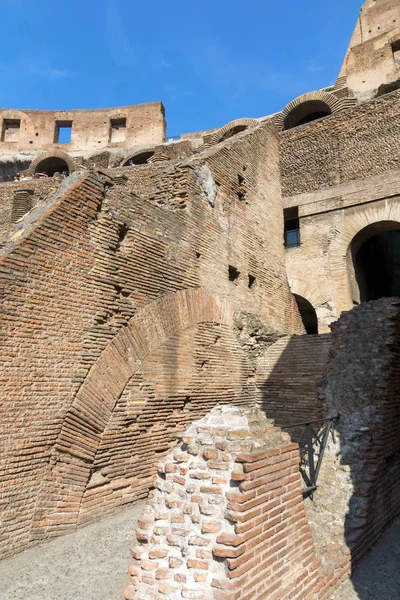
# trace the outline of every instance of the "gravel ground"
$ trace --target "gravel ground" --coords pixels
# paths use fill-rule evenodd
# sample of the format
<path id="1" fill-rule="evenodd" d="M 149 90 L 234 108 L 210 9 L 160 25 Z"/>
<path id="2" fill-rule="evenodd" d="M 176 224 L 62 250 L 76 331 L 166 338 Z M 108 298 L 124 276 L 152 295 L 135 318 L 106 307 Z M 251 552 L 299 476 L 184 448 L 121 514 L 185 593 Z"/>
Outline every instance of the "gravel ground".
<path id="1" fill-rule="evenodd" d="M 346 582 L 332 598 L 331 600 L 400 600 L 400 519 L 397 519 L 387 530 L 378 543 L 360 563 L 356 569 L 351 581 Z"/>
<path id="2" fill-rule="evenodd" d="M 143 507 L 141 503 L 114 516 L 73 533 L 0 562 L 0 600 L 122 600 L 122 592 L 128 581 L 126 573 L 130 560 L 129 550 L 135 543 L 135 532 L 137 520 Z M 375 547 L 358 566 L 352 580 L 344 584 L 331 600 L 400 600 L 400 518 L 390 527 Z"/>
<path id="3" fill-rule="evenodd" d="M 135 532 L 137 520 L 143 508 L 141 503 L 103 521 L 81 529 L 74 533 L 54 540 L 39 547 L 30 549 L 18 555 L 0 562 L 0 600 L 121 600 L 124 587 L 128 584 L 127 568 L 130 563 L 130 548 L 135 545 Z"/>

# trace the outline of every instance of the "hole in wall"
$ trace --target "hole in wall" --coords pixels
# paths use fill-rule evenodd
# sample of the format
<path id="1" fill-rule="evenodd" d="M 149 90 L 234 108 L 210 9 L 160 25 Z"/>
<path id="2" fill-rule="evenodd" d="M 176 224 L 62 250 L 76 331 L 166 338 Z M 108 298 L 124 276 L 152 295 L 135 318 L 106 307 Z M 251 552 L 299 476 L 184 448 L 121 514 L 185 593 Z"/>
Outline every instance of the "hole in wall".
<path id="1" fill-rule="evenodd" d="M 255 276 L 254 276 L 250 274 L 248 276 L 248 287 L 251 289 L 255 286 L 256 280 Z"/>
<path id="2" fill-rule="evenodd" d="M 229 280 L 232 282 L 237 281 L 239 277 L 240 273 L 236 267 L 229 265 L 228 268 L 228 272 Z"/>

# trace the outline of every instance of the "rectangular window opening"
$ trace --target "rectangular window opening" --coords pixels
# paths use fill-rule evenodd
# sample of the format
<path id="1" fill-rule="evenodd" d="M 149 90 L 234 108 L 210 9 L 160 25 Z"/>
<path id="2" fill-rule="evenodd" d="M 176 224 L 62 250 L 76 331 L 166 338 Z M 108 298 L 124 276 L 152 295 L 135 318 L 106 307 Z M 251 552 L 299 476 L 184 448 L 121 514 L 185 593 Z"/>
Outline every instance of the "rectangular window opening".
<path id="1" fill-rule="evenodd" d="M 16 142 L 19 140 L 20 126 L 20 119 L 4 119 L 3 122 L 1 136 L 1 141 L 6 142 Z"/>
<path id="2" fill-rule="evenodd" d="M 116 119 L 110 119 L 110 142 L 115 143 L 124 142 L 126 139 L 126 118 L 120 118 Z"/>
<path id="3" fill-rule="evenodd" d="M 291 207 L 293 208 L 284 209 L 284 232 L 285 248 L 291 248 L 300 246 L 300 223 L 298 213 L 298 207 Z"/>
<path id="4" fill-rule="evenodd" d="M 400 69 L 400 39 L 392 43 L 392 50 L 394 59 L 396 66 L 396 67 Z"/>
<path id="5" fill-rule="evenodd" d="M 56 121 L 54 142 L 60 144 L 70 144 L 72 137 L 72 121 Z"/>

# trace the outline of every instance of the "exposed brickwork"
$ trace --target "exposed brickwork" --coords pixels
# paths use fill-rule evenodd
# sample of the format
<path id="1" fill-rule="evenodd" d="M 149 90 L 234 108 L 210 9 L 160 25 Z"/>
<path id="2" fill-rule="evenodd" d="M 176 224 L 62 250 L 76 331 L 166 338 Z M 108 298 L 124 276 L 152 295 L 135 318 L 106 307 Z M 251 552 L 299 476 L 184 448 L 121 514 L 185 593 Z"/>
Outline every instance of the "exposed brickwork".
<path id="1" fill-rule="evenodd" d="M 330 343 L 330 335 L 286 336 L 274 343 L 258 360 L 256 380 L 259 405 L 272 420 L 286 431 L 285 426 L 325 417 L 323 407 L 318 397 L 318 387 L 327 362 Z M 296 429 L 286 430 L 295 438 L 300 430 Z"/>
<path id="2" fill-rule="evenodd" d="M 318 582 L 319 562 L 316 558 L 311 533 L 305 517 L 298 468 L 298 448 L 260 412 L 218 407 L 186 432 L 173 454 L 160 464 L 155 493 L 151 494 L 139 523 L 137 537 L 142 544 L 132 550 L 133 564 L 129 569 L 131 584 L 125 589 L 125 597 L 131 599 L 158 598 L 160 594 L 172 599 L 187 598 L 222 600 L 280 598 L 318 598 L 312 591 Z"/>
<path id="3" fill-rule="evenodd" d="M 400 162 L 400 150 L 397 142 L 400 130 L 400 90 L 373 101 L 363 104 L 339 114 L 284 132 L 281 137 L 282 167 L 282 187 L 284 196 L 291 196 L 382 173 L 391 169 L 398 169 Z"/>
<path id="4" fill-rule="evenodd" d="M 310 506 L 309 513 L 314 532 L 326 562 L 336 565 L 342 560 L 348 563 L 350 558 L 353 566 L 377 540 L 387 525 L 400 511 L 400 402 L 398 394 L 400 387 L 399 352 L 400 328 L 400 300 L 384 299 L 364 304 L 346 314 L 333 326 L 331 354 L 320 390 L 328 411 L 334 409 L 341 413 L 336 440 L 330 442 L 321 474 L 319 498 L 315 507 Z M 327 526 L 322 533 L 321 526 L 321 517 Z"/>
<path id="5" fill-rule="evenodd" d="M 217 403 L 255 404 L 255 365 L 247 358 L 234 330 L 233 313 L 241 306 L 278 332 L 303 331 L 286 278 L 281 231 L 282 216 L 279 189 L 278 144 L 273 128 L 256 128 L 244 143 L 233 140 L 185 163 L 125 169 L 128 178 L 115 186 L 106 174 L 92 174 L 51 205 L 37 221 L 21 229 L 16 243 L 9 245 L 2 260 L 3 288 L 3 380 L 7 394 L 3 490 L 5 531 L 0 543 L 3 556 L 49 536 L 59 535 L 146 494 L 154 476 L 157 460 L 174 444 L 174 430 L 200 416 Z M 229 281 L 229 265 L 235 265 L 241 274 L 236 281 Z M 274 222 L 265 224 L 264 213 L 266 204 Z M 256 277 L 256 285 L 250 289 L 248 273 Z M 245 187 L 237 173 L 245 173 Z"/>

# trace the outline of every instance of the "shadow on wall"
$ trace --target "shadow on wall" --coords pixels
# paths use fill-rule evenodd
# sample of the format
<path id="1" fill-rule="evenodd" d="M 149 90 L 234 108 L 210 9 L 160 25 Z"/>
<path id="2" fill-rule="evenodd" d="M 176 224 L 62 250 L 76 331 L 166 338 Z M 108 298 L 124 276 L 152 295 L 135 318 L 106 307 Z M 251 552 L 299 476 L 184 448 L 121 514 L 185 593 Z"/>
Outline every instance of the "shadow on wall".
<path id="1" fill-rule="evenodd" d="M 277 341 L 259 360 L 257 385 L 259 398 L 267 417 L 271 418 L 297 442 L 303 427 L 287 429 L 287 425 L 325 418 L 336 410 L 341 416 L 335 427 L 335 435 L 330 437 L 318 481 L 318 489 L 312 500 L 305 500 L 307 513 L 319 557 L 331 580 L 338 581 L 353 572 L 359 561 L 378 540 L 388 525 L 400 512 L 400 298 L 383 298 L 376 301 L 365 303 L 346 313 L 332 327 L 332 334 L 320 336 L 288 336 Z M 375 586 L 375 594 L 380 585 L 382 597 L 396 597 L 395 587 L 399 583 L 386 572 Z M 357 577 L 352 584 L 360 600 L 375 599 Z"/>

